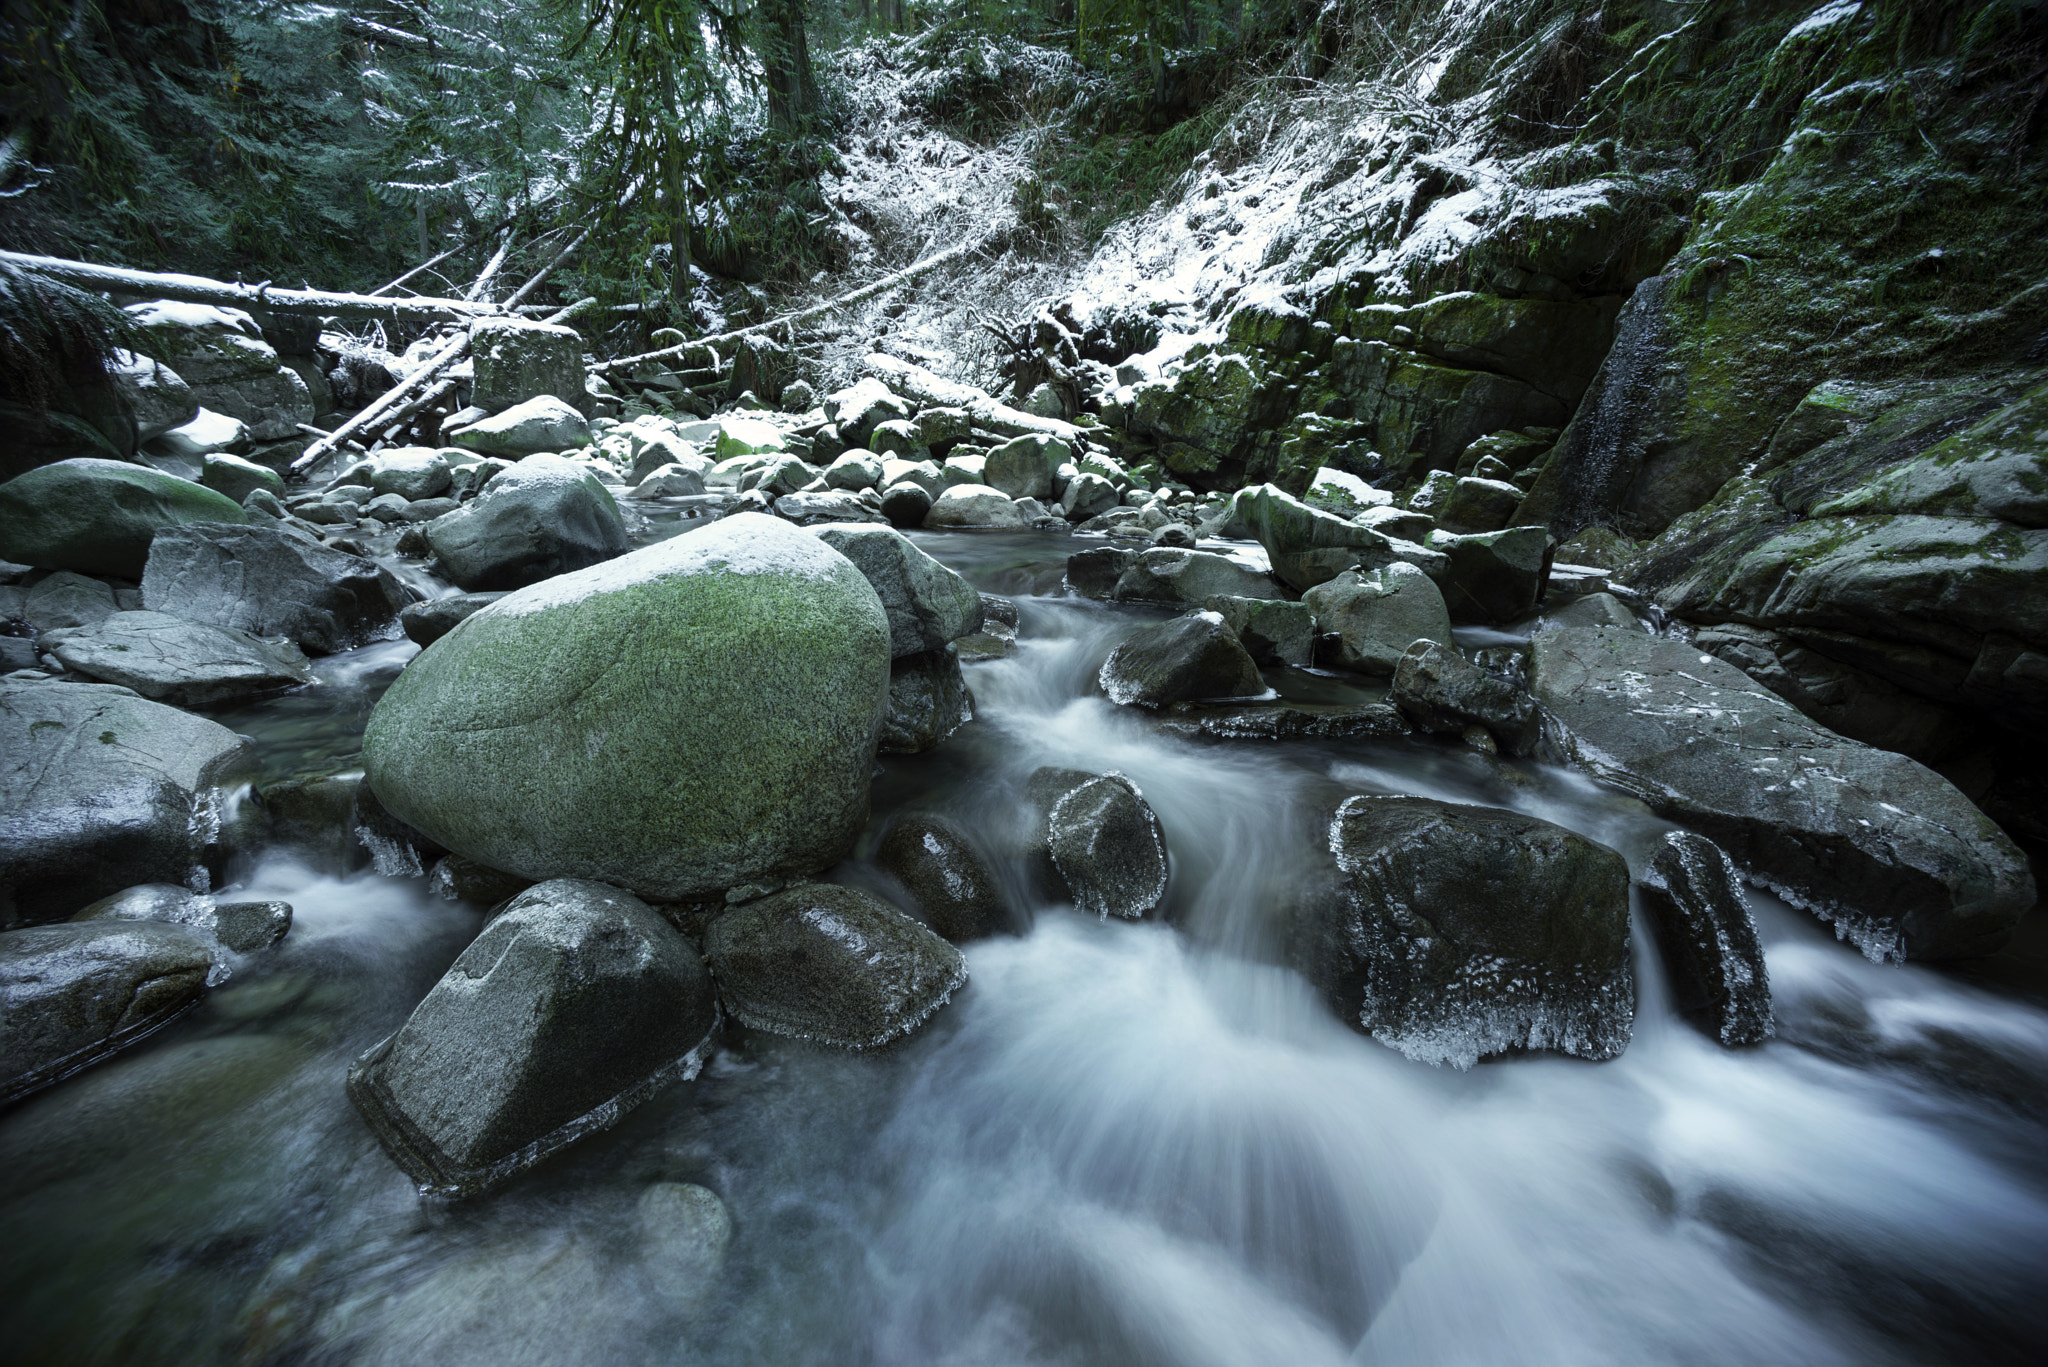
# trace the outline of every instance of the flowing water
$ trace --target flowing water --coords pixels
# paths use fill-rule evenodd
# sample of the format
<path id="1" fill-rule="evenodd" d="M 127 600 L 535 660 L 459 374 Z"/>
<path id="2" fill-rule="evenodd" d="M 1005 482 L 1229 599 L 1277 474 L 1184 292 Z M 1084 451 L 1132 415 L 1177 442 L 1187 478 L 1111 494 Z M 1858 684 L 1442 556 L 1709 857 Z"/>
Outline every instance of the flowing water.
<path id="1" fill-rule="evenodd" d="M 1039 905 L 1029 934 L 969 945 L 972 980 L 922 1034 L 890 1050 L 853 1055 L 735 1030 L 705 1072 L 479 1203 L 423 1204 L 354 1114 L 341 1087 L 348 1062 L 397 1026 L 482 922 L 414 880 L 325 876 L 275 856 L 250 873 L 248 893 L 292 901 L 296 927 L 171 1031 L 0 1116 L 0 1342 L 9 1361 L 44 1363 L 739 1364 L 1726 1364 L 2034 1363 L 2048 1356 L 2048 1012 L 1927 969 L 1870 965 L 1810 920 L 1756 894 L 1780 1032 L 1765 1048 L 1729 1053 L 1674 1017 L 1639 925 L 1635 1041 L 1614 1063 L 1514 1056 L 1459 1073 L 1420 1067 L 1342 1025 L 1295 974 L 1272 965 L 1274 918 L 1346 793 L 1404 792 L 1513 807 L 1580 830 L 1642 863 L 1668 827 L 1638 805 L 1566 771 L 1418 742 L 1260 747 L 1186 743 L 1096 694 L 1093 671 L 1136 613 L 1058 596 L 1067 540 L 1034 533 L 922 537 L 984 589 L 1018 596 L 1024 629 L 1015 656 L 969 667 L 980 719 L 930 756 L 885 759 L 874 830 L 905 804 L 935 804 L 972 828 L 1004 822 L 1015 782 L 1044 762 L 1124 771 L 1159 810 L 1175 861 L 1167 923 L 1104 923 Z M 324 663 L 317 686 L 222 718 L 257 738 L 273 774 L 333 766 L 411 647 L 390 644 Z M 724 1198 L 734 1231 L 721 1271 L 702 1276 L 641 1206 L 652 1182 L 698 1182 Z M 1275 682 L 1296 696 L 1364 696 L 1355 684 L 1298 673 Z M 857 856 L 837 876 L 883 888 L 887 878 Z"/>

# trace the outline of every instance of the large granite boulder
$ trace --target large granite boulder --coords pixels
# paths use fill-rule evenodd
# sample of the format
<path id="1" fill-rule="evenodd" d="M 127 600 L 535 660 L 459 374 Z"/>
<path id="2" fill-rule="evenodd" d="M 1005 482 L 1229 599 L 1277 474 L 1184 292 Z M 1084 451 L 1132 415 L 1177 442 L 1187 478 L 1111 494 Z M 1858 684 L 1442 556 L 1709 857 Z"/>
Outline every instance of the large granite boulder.
<path id="1" fill-rule="evenodd" d="M 1305 667 L 1312 663 L 1316 627 L 1310 608 L 1303 603 L 1267 598 L 1222 595 L 1206 598 L 1200 606 L 1220 614 L 1257 664 Z"/>
<path id="2" fill-rule="evenodd" d="M 107 582 L 68 571 L 58 571 L 42 579 L 29 588 L 21 601 L 21 617 L 39 633 L 92 625 L 120 610 L 113 591 Z"/>
<path id="3" fill-rule="evenodd" d="M 1337 666 L 1363 674 L 1390 675 L 1412 644 L 1424 640 L 1448 647 L 1451 641 L 1451 624 L 1442 593 L 1424 572 L 1406 563 L 1396 562 L 1371 571 L 1349 570 L 1304 592 L 1302 602 L 1313 615 L 1317 630 L 1338 636 Z"/>
<path id="4" fill-rule="evenodd" d="M 1483 727 L 1509 754 L 1525 754 L 1534 749 L 1538 738 L 1538 721 L 1533 698 L 1528 691 L 1520 654 L 1504 649 L 1484 666 L 1468 659 L 1451 645 L 1418 640 L 1398 660 L 1389 698 L 1418 729 L 1429 732 L 1459 734 L 1474 726 Z"/>
<path id="5" fill-rule="evenodd" d="M 979 593 L 966 579 L 927 554 L 898 532 L 886 526 L 827 524 L 810 529 L 813 535 L 851 560 L 874 588 L 889 619 L 892 654 L 902 656 L 940 650 L 953 641 L 981 629 L 983 609 Z"/>
<path id="6" fill-rule="evenodd" d="M 934 528 L 1014 528 L 1028 525 L 1028 520 L 1016 502 L 996 489 L 979 483 L 963 483 L 951 486 L 938 495 L 925 516 L 923 526 Z"/>
<path id="7" fill-rule="evenodd" d="M 1682 642 L 1612 628 L 1576 628 L 1538 634 L 1532 641 L 1532 690 L 1543 711 L 1546 737 L 1564 757 L 1721 845 L 1756 881 L 1823 918 L 1872 958 L 1946 959 L 1988 953 L 2002 945 L 2037 893 L 2025 857 L 2002 831 L 1941 776 L 1903 755 L 1881 751 L 1828 732 L 1733 667 Z"/>
<path id="8" fill-rule="evenodd" d="M 956 948 L 903 912 L 855 889 L 825 884 L 808 884 L 726 909 L 711 920 L 705 932 L 705 948 L 726 1010 L 747 1027 L 854 1049 L 876 1048 L 912 1033 L 942 1007 L 967 979 L 967 962 Z"/>
<path id="9" fill-rule="evenodd" d="M 474 365 L 471 403 L 496 414 L 542 396 L 557 398 L 580 410 L 588 407 L 582 340 L 573 327 L 510 319 L 480 320 L 471 327 L 470 347 Z"/>
<path id="10" fill-rule="evenodd" d="M 1555 1049 L 1595 1060 L 1621 1054 L 1631 1037 L 1635 1002 L 1628 948 L 1630 876 L 1621 855 L 1561 827 L 1522 814 L 1411 797 L 1353 796 L 1341 803 L 1328 832 L 1340 876 L 1335 894 L 1308 900 L 1293 927 L 1289 949 L 1294 965 L 1331 1000 L 1343 1018 L 1416 1061 L 1467 1068 L 1483 1056 L 1513 1049 Z"/>
<path id="11" fill-rule="evenodd" d="M 241 737 L 213 722 L 137 696 L 125 688 L 99 684 L 0 680 L 0 926 L 62 919 L 90 902 L 135 884 L 161 881 L 199 883 L 241 833 L 230 814 L 233 789 L 250 777 L 251 764 Z"/>
<path id="12" fill-rule="evenodd" d="M 1112 650 L 1099 671 L 1098 684 L 1114 703 L 1155 708 L 1191 699 L 1252 696 L 1266 691 L 1256 665 L 1220 613 L 1204 610 L 1138 629 Z"/>
<path id="13" fill-rule="evenodd" d="M 203 998 L 214 963 L 210 936 L 181 925 L 135 921 L 102 922 L 28 927 L 0 935 L 0 1106 L 46 1086 L 127 1047 L 180 1015 Z"/>
<path id="14" fill-rule="evenodd" d="M 455 446 L 481 454 L 517 460 L 538 453 L 559 453 L 591 444 L 589 425 L 581 412 L 554 395 L 544 395 L 524 401 L 497 413 L 445 434 L 446 439 Z"/>
<path id="15" fill-rule="evenodd" d="M 848 448 L 866 448 L 875 428 L 883 422 L 910 419 L 914 414 L 913 406 L 893 392 L 879 380 L 872 377 L 864 377 L 848 388 L 830 394 L 824 399 L 823 410 L 827 421 L 836 425 L 840 438 Z"/>
<path id="16" fill-rule="evenodd" d="M 1675 1005 L 1683 1013 L 1698 1018 L 1722 1045 L 1732 1047 L 1762 1043 L 1774 1034 L 1770 990 L 1763 952 L 1734 866 L 1725 853 L 1703 837 L 1690 832 L 1670 832 L 1640 886 L 1671 983 Z"/>
<path id="17" fill-rule="evenodd" d="M 245 522 L 247 516 L 237 503 L 218 492 L 148 467 L 107 459 L 78 458 L 39 467 L 0 485 L 0 557 L 37 567 L 132 579 L 141 578 L 152 540 L 159 530 L 189 522 Z"/>
<path id="18" fill-rule="evenodd" d="M 637 898 L 602 883 L 560 879 L 541 883 L 512 900 L 469 945 L 398 1031 L 365 1054 L 348 1074 L 349 1095 L 393 1159 L 428 1194 L 463 1197 L 488 1190 L 581 1138 L 602 1131 L 667 1085 L 696 1077 L 718 1020 L 716 1001 L 702 961 L 689 941 Z"/>
<path id="19" fill-rule="evenodd" d="M 371 714 L 363 750 L 370 783 L 389 810 L 458 854 L 527 878 L 594 877 L 663 901 L 714 895 L 734 886 L 808 874 L 833 863 L 849 849 L 866 819 L 868 784 L 890 679 L 889 623 L 874 590 L 853 563 L 816 538 L 766 514 L 741 513 L 621 558 L 515 592 L 466 618 L 410 664 Z"/>
<path id="20" fill-rule="evenodd" d="M 312 422 L 317 413 L 310 389 L 298 372 L 283 364 L 277 352 L 264 338 L 254 316 L 242 310 L 173 301 L 156 301 L 127 308 L 137 327 L 150 338 L 150 349 L 183 379 L 198 406 L 242 421 L 255 442 L 279 441 L 297 436 L 299 424 Z"/>
<path id="21" fill-rule="evenodd" d="M 146 609 L 263 637 L 286 636 L 309 654 L 338 653 L 396 635 L 398 615 L 412 595 L 388 570 L 370 560 L 329 547 L 289 526 L 260 522 L 243 525 L 201 521 L 164 530 L 153 540 L 141 582 Z"/>
<path id="22" fill-rule="evenodd" d="M 1072 459 L 1072 449 L 1063 441 L 1041 434 L 1028 434 L 1013 439 L 989 452 L 984 467 L 986 483 L 1013 498 L 1031 497 L 1043 500 L 1050 497 L 1058 470 Z"/>
<path id="23" fill-rule="evenodd" d="M 911 812 L 896 819 L 877 849 L 877 860 L 901 882 L 928 924 L 948 941 L 963 942 L 1013 930 L 1016 917 L 992 867 L 970 835 L 956 823 L 935 813 Z"/>
<path id="24" fill-rule="evenodd" d="M 287 640 L 258 638 L 246 632 L 151 611 L 116 612 L 94 624 L 47 633 L 42 646 L 70 671 L 133 690 L 145 698 L 187 708 L 214 706 L 261 693 L 311 683 L 313 676 L 305 655 Z"/>
<path id="25" fill-rule="evenodd" d="M 1544 527 L 1529 526 L 1463 535 L 1440 531 L 1431 533 L 1427 546 L 1448 556 L 1445 571 L 1437 576 L 1452 623 L 1505 624 L 1533 613 L 1544 582 L 1548 533 Z"/>
<path id="26" fill-rule="evenodd" d="M 498 475 L 475 500 L 425 525 L 425 537 L 448 578 L 463 590 L 513 589 L 595 565 L 625 553 L 628 544 L 623 520 L 612 494 L 586 467 L 558 457 L 537 454 Z"/>
<path id="27" fill-rule="evenodd" d="M 1271 577 L 1222 554 L 1183 547 L 1154 546 L 1128 557 L 1109 595 L 1119 601 L 1153 602 L 1185 607 L 1200 607 L 1213 597 L 1265 598 L 1275 589 Z"/>
<path id="28" fill-rule="evenodd" d="M 1248 536 L 1259 541 L 1266 550 L 1276 578 L 1297 591 L 1309 589 L 1352 567 L 1379 568 L 1396 558 L 1390 538 L 1340 516 L 1309 506 L 1273 484 L 1239 490 L 1214 525 L 1219 534 Z"/>

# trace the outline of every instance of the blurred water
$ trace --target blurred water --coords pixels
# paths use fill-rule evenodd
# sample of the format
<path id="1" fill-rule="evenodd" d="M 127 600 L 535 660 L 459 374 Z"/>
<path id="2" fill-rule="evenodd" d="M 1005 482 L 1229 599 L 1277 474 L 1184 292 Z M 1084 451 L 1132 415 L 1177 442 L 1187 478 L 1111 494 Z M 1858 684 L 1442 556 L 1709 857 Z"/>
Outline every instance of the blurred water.
<path id="1" fill-rule="evenodd" d="M 933 803 L 993 838 L 1015 817 L 1014 785 L 1044 762 L 1123 771 L 1159 810 L 1173 853 L 1169 924 L 1106 924 L 1040 905 L 1030 934 L 970 945 L 971 982 L 923 1033 L 893 1050 L 857 1056 L 736 1031 L 706 1072 L 480 1204 L 424 1206 L 356 1118 L 341 1089 L 348 1061 L 399 1023 L 480 922 L 412 881 L 325 877 L 273 858 L 247 891 L 294 902 L 297 925 L 276 954 L 247 961 L 199 1013 L 146 1045 L 0 1115 L 0 1338 L 11 1361 L 291 1363 L 1256 1364 L 2035 1363 L 2048 1347 L 2048 1014 L 1931 971 L 1872 966 L 1807 918 L 1757 896 L 1781 1033 L 1768 1047 L 1731 1054 L 1673 1018 L 1639 930 L 1637 1037 L 1614 1063 L 1522 1056 L 1451 1074 L 1411 1064 L 1339 1023 L 1296 975 L 1271 965 L 1274 912 L 1310 864 L 1335 801 L 1352 792 L 1405 792 L 1512 807 L 1573 827 L 1642 862 L 1667 828 L 1638 805 L 1567 772 L 1421 743 L 1221 747 L 1183 743 L 1094 695 L 1093 671 L 1135 614 L 1054 596 L 1066 543 L 1025 533 L 921 538 L 989 590 L 1022 594 L 1019 653 L 969 669 L 981 720 L 932 755 L 884 760 L 875 828 L 907 803 Z M 390 645 L 324 663 L 319 687 L 233 714 L 276 770 L 351 751 L 367 710 L 409 649 Z M 726 1200 L 737 1233 L 706 1299 L 681 1292 L 636 1204 L 656 1181 L 696 1181 Z M 1346 680 L 1301 678 L 1289 687 L 1369 698 Z M 878 880 L 859 858 L 841 876 Z"/>

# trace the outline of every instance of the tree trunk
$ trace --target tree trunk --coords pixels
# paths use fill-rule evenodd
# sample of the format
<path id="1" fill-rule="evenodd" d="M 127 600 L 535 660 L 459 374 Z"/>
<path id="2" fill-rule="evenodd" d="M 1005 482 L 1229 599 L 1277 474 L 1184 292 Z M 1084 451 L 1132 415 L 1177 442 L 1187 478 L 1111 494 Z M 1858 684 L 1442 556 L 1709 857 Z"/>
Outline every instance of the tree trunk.
<path id="1" fill-rule="evenodd" d="M 794 134 L 802 129 L 816 110 L 817 98 L 816 82 L 808 48 L 803 0 L 768 0 L 762 12 L 768 32 L 762 55 L 771 126 L 783 134 Z M 884 0 L 899 6 L 901 0 Z"/>

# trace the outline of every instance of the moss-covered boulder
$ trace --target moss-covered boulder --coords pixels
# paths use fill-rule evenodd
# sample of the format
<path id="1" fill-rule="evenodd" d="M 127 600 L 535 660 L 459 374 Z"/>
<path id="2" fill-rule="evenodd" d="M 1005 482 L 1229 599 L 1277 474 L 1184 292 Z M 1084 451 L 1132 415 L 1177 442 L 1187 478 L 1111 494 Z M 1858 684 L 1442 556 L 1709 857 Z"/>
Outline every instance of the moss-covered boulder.
<path id="1" fill-rule="evenodd" d="M 868 784 L 890 679 L 890 630 L 883 606 L 859 568 L 818 539 L 770 516 L 741 514 L 613 561 L 513 593 L 463 620 L 410 665 L 372 713 L 363 751 L 370 784 L 388 809 L 454 852 L 526 878 L 596 878 L 662 901 L 707 896 L 737 885 L 801 876 L 832 864 L 849 849 L 866 819 Z"/>
<path id="2" fill-rule="evenodd" d="M 36 468 L 0 486 L 0 557 L 42 568 L 139 580 L 154 536 L 161 528 L 190 522 L 245 522 L 244 509 L 223 494 L 151 468 L 108 459 L 78 458 Z"/>

